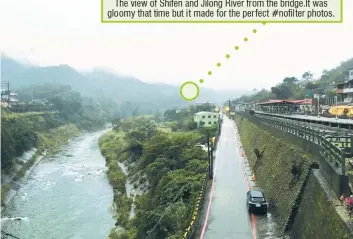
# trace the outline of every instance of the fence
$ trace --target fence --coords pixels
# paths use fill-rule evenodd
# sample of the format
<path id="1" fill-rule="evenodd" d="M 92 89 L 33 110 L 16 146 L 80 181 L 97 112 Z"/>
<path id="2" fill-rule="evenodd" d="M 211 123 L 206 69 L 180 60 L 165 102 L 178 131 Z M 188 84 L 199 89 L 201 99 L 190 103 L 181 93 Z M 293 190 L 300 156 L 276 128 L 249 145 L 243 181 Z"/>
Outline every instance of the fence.
<path id="1" fill-rule="evenodd" d="M 197 223 L 200 219 L 199 216 L 206 189 L 207 184 L 208 172 L 207 172 L 204 177 L 203 180 L 203 184 L 194 210 L 191 221 L 189 225 L 184 234 L 183 238 L 186 239 L 191 239 L 195 231 L 197 224 Z"/>
<path id="2" fill-rule="evenodd" d="M 343 136 L 325 132 L 324 130 L 310 126 L 310 124 L 306 124 L 300 123 L 294 120 L 273 118 L 267 117 L 263 117 L 254 115 L 253 117 L 259 118 L 264 123 L 281 130 L 295 135 L 305 139 L 314 143 L 320 146 L 320 152 L 329 162 L 333 163 L 336 168 L 341 170 L 341 174 L 345 174 L 346 169 L 346 158 L 352 157 L 353 153 L 352 142 L 352 136 Z"/>
<path id="3" fill-rule="evenodd" d="M 349 187 L 348 176 L 345 169 L 347 160 L 347 157 L 353 156 L 352 155 L 347 148 L 341 148 L 336 145 L 340 140 L 341 137 L 346 138 L 343 136 L 331 131 L 329 132 L 322 130 L 322 127 L 313 128 L 313 124 L 300 122 L 294 120 L 258 115 L 254 115 L 242 112 L 237 112 L 238 116 L 247 118 L 252 123 L 269 132 L 276 137 L 280 137 L 302 149 L 319 160 L 320 170 L 331 187 L 337 196 L 340 197 L 343 193 L 345 196 L 349 195 Z M 335 137 L 337 142 L 331 142 Z M 342 146 L 348 146 L 345 142 Z"/>
<path id="4" fill-rule="evenodd" d="M 17 105 L 12 105 L 11 107 L 7 108 L 10 111 L 16 113 L 37 112 L 52 111 L 56 110 L 52 107 L 54 106 L 38 105 L 20 104 Z"/>

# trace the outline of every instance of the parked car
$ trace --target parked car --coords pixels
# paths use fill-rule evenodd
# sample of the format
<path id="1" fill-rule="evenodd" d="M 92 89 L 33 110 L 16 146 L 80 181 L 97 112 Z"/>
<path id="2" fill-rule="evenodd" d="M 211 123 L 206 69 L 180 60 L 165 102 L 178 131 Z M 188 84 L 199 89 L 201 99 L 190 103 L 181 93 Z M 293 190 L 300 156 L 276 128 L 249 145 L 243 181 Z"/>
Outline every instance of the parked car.
<path id="1" fill-rule="evenodd" d="M 260 190 L 254 189 L 252 189 L 247 192 L 247 199 L 246 204 L 249 212 L 259 213 L 263 213 L 266 214 L 267 212 L 267 203 L 264 192 Z"/>

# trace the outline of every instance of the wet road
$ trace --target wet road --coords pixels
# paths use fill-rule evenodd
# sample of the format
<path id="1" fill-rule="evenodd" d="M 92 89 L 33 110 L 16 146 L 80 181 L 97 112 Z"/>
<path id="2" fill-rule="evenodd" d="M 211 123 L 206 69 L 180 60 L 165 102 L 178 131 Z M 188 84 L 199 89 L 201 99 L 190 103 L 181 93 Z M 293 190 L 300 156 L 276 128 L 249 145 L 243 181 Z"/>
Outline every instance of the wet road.
<path id="1" fill-rule="evenodd" d="M 212 239 L 216 238 L 223 239 L 238 239 L 269 238 L 267 239 L 281 238 L 270 213 L 262 216 L 256 216 L 248 213 L 246 206 L 246 193 L 250 187 L 255 186 L 250 180 L 252 174 L 246 163 L 241 156 L 234 122 L 224 116 L 224 120 L 216 154 L 214 182 L 210 193 L 211 203 L 205 218 L 206 223 L 203 226 L 203 232 L 201 232 L 201 239 Z"/>

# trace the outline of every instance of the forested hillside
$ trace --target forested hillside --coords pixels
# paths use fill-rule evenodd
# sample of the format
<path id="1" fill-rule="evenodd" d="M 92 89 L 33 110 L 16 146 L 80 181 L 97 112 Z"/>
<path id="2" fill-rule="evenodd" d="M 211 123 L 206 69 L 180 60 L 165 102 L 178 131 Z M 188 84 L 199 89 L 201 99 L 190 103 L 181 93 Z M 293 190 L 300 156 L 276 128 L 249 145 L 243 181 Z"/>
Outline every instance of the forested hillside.
<path id="1" fill-rule="evenodd" d="M 131 114 L 133 112 L 130 110 L 131 106 L 138 108 L 141 113 L 151 113 L 157 110 L 163 111 L 172 107 L 183 107 L 191 104 L 180 97 L 179 86 L 174 86 L 166 84 L 148 84 L 138 79 L 128 76 L 120 76 L 108 70 L 94 69 L 90 72 L 82 73 L 67 65 L 62 65 L 42 67 L 36 66 L 24 65 L 4 55 L 1 56 L 2 76 L 2 81 L 10 81 L 11 87 L 15 90 L 26 87 L 48 83 L 62 84 L 71 86 L 72 90 L 80 93 L 83 97 L 87 97 L 95 99 L 102 98 L 110 99 L 118 103 L 123 112 Z M 202 102 L 222 102 L 231 95 L 239 95 L 240 92 L 235 91 L 223 92 L 218 92 L 203 87 L 197 101 Z"/>
<path id="2" fill-rule="evenodd" d="M 338 83 L 343 82 L 348 73 L 348 70 L 353 69 L 353 58 L 343 62 L 338 66 L 330 70 L 324 70 L 321 76 L 315 77 L 313 75 L 310 71 L 303 73 L 302 77 L 299 79 L 290 76 L 283 79 L 283 81 L 275 86 L 271 87 L 271 90 L 261 89 L 263 90 L 254 89 L 252 93 L 247 95 L 242 96 L 237 99 L 236 102 L 262 102 L 271 99 L 304 99 L 307 95 L 308 92 L 324 94 L 331 96 L 335 95 L 334 85 Z"/>
<path id="3" fill-rule="evenodd" d="M 46 100 L 52 105 L 49 112 L 38 112 L 16 113 L 10 111 L 6 109 L 2 109 L 1 122 L 1 163 L 2 169 L 11 172 L 15 157 L 21 156 L 27 150 L 37 147 L 40 142 L 40 135 L 47 133 L 51 130 L 66 125 L 73 124 L 79 130 L 93 130 L 100 127 L 103 127 L 105 123 L 109 122 L 118 115 L 116 103 L 103 99 L 99 101 L 87 98 L 83 98 L 78 92 L 72 91 L 70 86 L 48 83 L 41 85 L 22 89 L 18 91 L 20 100 L 24 102 L 31 99 L 33 90 L 36 90 L 36 99 L 42 100 Z"/>
<path id="4" fill-rule="evenodd" d="M 165 111 L 165 121 L 154 117 L 142 116 L 115 122 L 115 129 L 109 132 L 100 139 L 100 147 L 103 154 L 106 158 L 109 166 L 108 177 L 115 190 L 115 201 L 117 217 L 117 225 L 126 229 L 117 232 L 113 230 L 110 236 L 111 239 L 133 238 L 144 239 L 150 231 L 151 238 L 170 238 L 177 239 L 181 238 L 191 219 L 195 205 L 197 196 L 202 186 L 202 181 L 207 168 L 207 153 L 195 145 L 207 142 L 207 130 L 196 129 L 196 124 L 193 120 L 193 114 L 201 109 L 193 106 L 179 111 L 171 110 Z M 129 216 L 133 199 L 127 195 L 126 180 L 131 181 L 136 189 L 136 194 L 134 216 Z M 128 175 L 124 174 L 116 162 L 128 165 Z M 216 134 L 216 128 L 209 129 L 211 135 Z M 213 110 L 213 106 L 209 105 L 202 109 Z"/>

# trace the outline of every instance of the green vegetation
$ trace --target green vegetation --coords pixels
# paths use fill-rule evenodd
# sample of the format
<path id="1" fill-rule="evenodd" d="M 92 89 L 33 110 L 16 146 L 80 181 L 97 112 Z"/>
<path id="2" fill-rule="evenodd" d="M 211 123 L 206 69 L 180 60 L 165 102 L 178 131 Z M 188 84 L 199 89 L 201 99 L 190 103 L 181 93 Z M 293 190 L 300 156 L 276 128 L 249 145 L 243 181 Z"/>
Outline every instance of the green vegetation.
<path id="1" fill-rule="evenodd" d="M 165 121 L 161 122 L 159 117 L 153 117 L 139 116 L 123 120 L 114 121 L 115 128 L 100 138 L 100 146 L 102 153 L 106 158 L 108 166 L 108 177 L 114 189 L 117 224 L 126 230 L 116 232 L 113 228 L 109 237 L 113 239 L 132 238 L 145 239 L 150 230 L 150 238 L 172 238 L 177 239 L 181 238 L 190 221 L 208 164 L 207 159 L 207 153 L 195 145 L 207 141 L 206 134 L 215 135 L 216 128 L 197 130 L 196 125 L 192 123 L 193 113 L 200 111 L 200 107 L 193 106 L 179 111 L 169 110 L 165 112 Z M 134 184 L 137 194 L 134 202 L 136 206 L 133 217 L 129 219 L 129 215 L 132 199 L 127 197 L 125 185 L 127 179 Z M 118 162 L 129 164 L 128 178 L 117 164 Z M 211 110 L 214 108 L 210 105 L 205 110 Z M 160 222 L 156 225 L 160 218 Z M 155 225 L 155 229 L 151 231 Z"/>
<path id="2" fill-rule="evenodd" d="M 26 93 L 26 99 L 32 97 L 33 91 L 24 92 L 19 89 L 37 85 L 42 85 L 48 83 L 58 83 L 71 86 L 72 90 L 80 93 L 84 97 L 92 98 L 96 101 L 103 98 L 111 100 L 118 105 L 120 116 L 131 116 L 136 107 L 142 114 L 153 114 L 157 111 L 163 111 L 172 107 L 185 107 L 191 104 L 182 99 L 179 92 L 179 86 L 175 86 L 164 84 L 148 84 L 134 77 L 118 75 L 108 69 L 94 69 L 89 72 L 82 73 L 67 65 L 59 65 L 42 67 L 22 64 L 2 54 L 1 56 L 2 76 L 2 82 L 10 81 L 12 89 L 18 92 L 20 97 Z M 220 92 L 205 88 L 197 99 L 200 101 L 223 102 L 229 95 L 240 94 L 238 91 Z M 35 89 L 35 94 L 39 93 L 39 89 Z"/>
<path id="3" fill-rule="evenodd" d="M 1 205 L 4 205 L 5 201 L 5 197 L 7 192 L 11 189 L 11 186 L 8 184 L 1 184 Z"/>
<path id="4" fill-rule="evenodd" d="M 7 147 L 5 148 L 7 151 L 1 153 L 13 155 L 17 152 L 10 151 L 17 148 L 20 150 L 29 149 L 33 147 L 37 148 L 36 152 L 30 159 L 25 162 L 19 161 L 15 161 L 12 157 L 10 161 L 3 162 L 7 167 L 2 170 L 7 173 L 13 176 L 13 180 L 17 180 L 23 177 L 27 171 L 36 163 L 40 156 L 44 157 L 43 153 L 48 157 L 57 153 L 63 145 L 67 144 L 68 140 L 73 137 L 78 135 L 80 132 L 76 125 L 68 124 L 56 128 L 50 129 L 46 132 L 39 132 L 31 131 L 26 128 L 25 129 L 21 128 L 20 130 L 24 130 L 24 133 L 27 133 L 29 137 L 16 137 L 18 132 L 14 131 L 15 135 L 6 135 L 9 137 L 3 139 Z M 4 200 L 6 194 L 11 188 L 9 184 L 2 184 L 1 191 L 1 204 L 4 205 Z M 25 117 L 19 119 L 23 120 L 29 120 Z M 15 139 L 23 139 L 19 141 Z M 11 140 L 10 144 L 7 140 Z M 5 157 L 5 159 L 9 159 L 9 157 Z M 24 125 L 29 127 L 29 124 Z M 46 122 L 45 120 L 40 123 Z M 14 145 L 14 147 L 10 146 Z"/>
<path id="5" fill-rule="evenodd" d="M 39 137 L 39 132 L 44 132 L 47 130 L 56 126 L 60 123 L 58 115 L 54 114 L 50 114 L 36 115 L 32 114 L 28 115 L 22 114 L 7 114 L 2 111 L 1 134 L 1 160 L 2 171 L 11 172 L 15 164 L 15 157 L 21 156 L 24 152 L 32 148 L 37 146 L 37 142 Z"/>
<path id="6" fill-rule="evenodd" d="M 80 132 L 76 125 L 70 124 L 68 125 L 61 126 L 57 128 L 51 129 L 47 132 L 39 133 L 38 138 L 36 144 L 37 151 L 32 157 L 32 158 L 25 162 L 17 173 L 14 179 L 16 180 L 24 176 L 26 172 L 36 161 L 39 156 L 46 150 L 46 156 L 50 156 L 56 154 L 58 150 L 60 150 L 61 146 L 67 144 L 69 139 L 75 136 L 79 135 Z"/>
<path id="7" fill-rule="evenodd" d="M 72 123 L 76 124 L 80 129 L 94 129 L 103 125 L 103 124 L 119 114 L 120 113 L 116 110 L 118 105 L 111 100 L 105 98 L 101 98 L 98 100 L 93 100 L 92 98 L 82 97 L 80 93 L 73 91 L 69 85 L 65 85 L 53 83 L 47 83 L 40 85 L 35 85 L 18 90 L 19 98 L 22 102 L 28 102 L 32 101 L 33 91 L 35 96 L 36 100 L 44 101 L 51 105 L 51 109 L 58 112 L 61 124 Z M 25 114 L 31 114 L 30 112 Z"/>
<path id="8" fill-rule="evenodd" d="M 102 127 L 106 121 L 110 121 L 113 117 L 113 105 L 105 104 L 82 98 L 79 93 L 72 91 L 69 86 L 65 86 L 56 84 L 46 84 L 36 88 L 38 90 L 37 99 L 45 99 L 52 103 L 54 112 L 41 112 L 13 113 L 5 110 L 2 112 L 1 133 L 2 142 L 1 143 L 1 166 L 8 172 L 13 168 L 14 162 L 14 158 L 20 156 L 29 149 L 37 146 L 40 134 L 67 124 L 75 124 L 81 130 L 92 130 L 98 127 Z M 31 92 L 34 88 L 28 88 L 23 90 Z"/>
<path id="9" fill-rule="evenodd" d="M 71 137 L 78 135 L 81 130 L 93 130 L 112 120 L 114 115 L 114 104 L 103 100 L 99 101 L 93 101 L 92 99 L 82 98 L 79 93 L 72 91 L 69 86 L 48 83 L 40 86 L 34 86 L 20 90 L 24 102 L 30 98 L 26 99 L 26 92 L 32 92 L 36 88 L 36 99 L 45 100 L 51 104 L 51 112 L 38 112 L 14 113 L 6 109 L 2 110 L 1 121 L 1 161 L 2 173 L 8 177 L 7 183 L 13 180 L 17 180 L 25 175 L 26 171 L 38 161 L 45 151 L 47 156 L 54 154 L 60 149 L 62 145 L 66 144 Z M 24 152 L 36 147 L 37 150 L 31 159 L 25 162 L 20 161 L 15 159 L 24 153 Z M 3 203 L 6 192 L 10 190 L 10 185 L 4 186 L 3 184 L 1 197 Z"/>
<path id="10" fill-rule="evenodd" d="M 242 96 L 235 100 L 232 104 L 239 102 L 252 102 L 256 103 L 265 101 L 271 99 L 304 99 L 307 95 L 308 91 L 312 92 L 313 94 L 317 93 L 324 94 L 328 96 L 334 96 L 336 95 L 334 87 L 329 87 L 332 85 L 343 82 L 346 75 L 347 77 L 348 70 L 353 69 L 353 58 L 343 62 L 337 67 L 328 71 L 326 70 L 323 71 L 321 76 L 315 79 L 313 75 L 310 71 L 303 73 L 302 78 L 298 79 L 294 77 L 286 77 L 282 82 L 268 90 L 264 89 L 260 90 L 254 89 L 252 94 Z"/>
<path id="11" fill-rule="evenodd" d="M 302 150 L 290 144 L 288 144 L 282 139 L 277 138 L 270 133 L 263 130 L 251 122 L 245 117 L 241 117 L 236 114 L 235 118 L 241 139 L 242 144 L 251 167 L 255 174 L 259 186 L 264 189 L 267 195 L 271 209 L 274 211 L 280 226 L 284 226 L 291 212 L 292 207 L 303 184 L 307 172 L 313 159 Z"/>
<path id="12" fill-rule="evenodd" d="M 318 171 L 311 174 L 308 181 L 307 186 L 300 204 L 299 210 L 292 229 L 290 233 L 293 238 L 309 239 L 316 238 L 352 238 L 352 237 L 346 227 L 345 223 L 336 210 L 336 206 L 341 204 L 336 197 L 329 198 L 318 179 L 320 173 Z"/>

